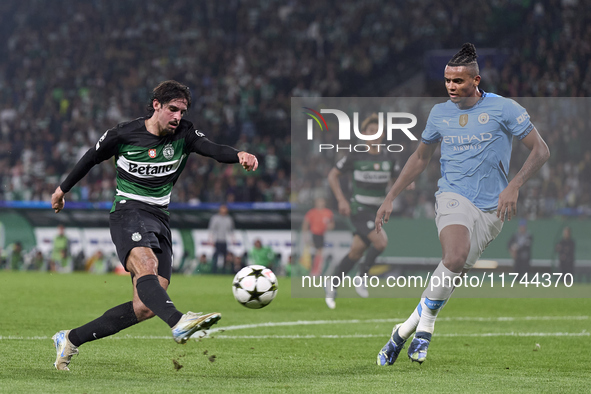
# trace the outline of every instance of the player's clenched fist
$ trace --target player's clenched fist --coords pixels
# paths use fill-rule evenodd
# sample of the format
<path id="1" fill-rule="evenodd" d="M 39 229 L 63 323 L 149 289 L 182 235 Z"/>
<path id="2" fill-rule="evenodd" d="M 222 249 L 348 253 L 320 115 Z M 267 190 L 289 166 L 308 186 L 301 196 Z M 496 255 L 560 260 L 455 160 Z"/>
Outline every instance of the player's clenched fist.
<path id="1" fill-rule="evenodd" d="M 56 213 L 60 212 L 63 208 L 65 203 L 65 199 L 64 197 L 65 193 L 60 189 L 62 188 L 58 186 L 55 191 L 52 195 L 51 199 L 52 209 L 54 209 Z"/>
<path id="2" fill-rule="evenodd" d="M 243 151 L 238 153 L 239 162 L 243 167 L 245 169 L 248 171 L 253 171 L 257 169 L 258 167 L 258 162 L 257 157 L 253 155 Z"/>

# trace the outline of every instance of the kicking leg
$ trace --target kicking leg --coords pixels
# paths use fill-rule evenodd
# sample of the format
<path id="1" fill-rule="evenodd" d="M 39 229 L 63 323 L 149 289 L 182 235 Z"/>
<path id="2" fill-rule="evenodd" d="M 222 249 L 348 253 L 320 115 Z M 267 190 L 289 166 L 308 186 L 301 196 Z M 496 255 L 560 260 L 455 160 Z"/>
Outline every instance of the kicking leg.
<path id="1" fill-rule="evenodd" d="M 133 280 L 134 286 L 134 296 L 133 305 L 138 321 L 143 321 L 156 315 L 171 327 L 172 327 L 179 321 L 183 314 L 177 310 L 166 291 L 168 284 L 168 280 L 158 276 L 157 272 L 158 268 L 158 261 L 154 253 L 150 248 L 144 247 L 136 247 L 131 250 L 128 257 L 126 267 L 134 276 Z"/>
<path id="2" fill-rule="evenodd" d="M 159 317 L 171 327 L 173 336 L 176 342 L 183 344 L 197 331 L 207 329 L 220 320 L 222 314 L 216 313 L 205 314 L 189 312 L 183 314 L 177 310 L 160 281 L 161 279 L 168 287 L 168 280 L 157 276 L 158 261 L 154 253 L 150 248 L 138 247 L 131 250 L 126 266 L 134 275 L 134 309 L 139 321 L 144 320 L 155 315 Z"/>

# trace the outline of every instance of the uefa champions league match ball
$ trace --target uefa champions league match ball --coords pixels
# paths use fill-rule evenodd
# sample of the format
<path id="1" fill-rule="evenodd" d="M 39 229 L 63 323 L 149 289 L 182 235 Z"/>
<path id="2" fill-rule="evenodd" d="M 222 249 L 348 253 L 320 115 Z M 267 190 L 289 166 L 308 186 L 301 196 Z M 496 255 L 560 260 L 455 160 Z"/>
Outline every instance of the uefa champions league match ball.
<path id="1" fill-rule="evenodd" d="M 232 288 L 234 297 L 239 303 L 248 308 L 255 309 L 259 309 L 268 305 L 276 296 L 278 288 L 276 275 L 271 270 L 261 265 L 252 265 L 242 268 L 236 275 L 233 280 Z"/>

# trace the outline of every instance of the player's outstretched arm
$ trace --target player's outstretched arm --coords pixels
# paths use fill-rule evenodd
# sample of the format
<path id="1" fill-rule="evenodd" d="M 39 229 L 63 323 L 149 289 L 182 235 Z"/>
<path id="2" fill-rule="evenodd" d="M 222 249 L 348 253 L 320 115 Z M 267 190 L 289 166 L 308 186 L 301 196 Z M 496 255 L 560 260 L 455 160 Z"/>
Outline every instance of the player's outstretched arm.
<path id="1" fill-rule="evenodd" d="M 239 162 L 243 167 L 246 171 L 255 171 L 258 167 L 258 161 L 255 155 L 242 151 L 238 153 Z"/>
<path id="2" fill-rule="evenodd" d="M 517 202 L 520 188 L 529 178 L 535 174 L 550 157 L 550 153 L 547 145 L 540 135 L 535 127 L 525 138 L 520 141 L 531 151 L 528 157 L 520 170 L 516 175 L 509 183 L 507 187 L 500 193 L 499 198 L 497 212 L 497 217 L 504 221 L 505 217 L 509 220 L 516 216 L 517 208 Z"/>
<path id="3" fill-rule="evenodd" d="M 200 133 L 196 131 L 195 135 L 191 135 L 192 139 L 191 146 L 191 151 L 195 152 L 201 155 L 212 158 L 221 163 L 233 164 L 234 163 L 239 163 L 248 171 L 255 171 L 258 167 L 258 161 L 255 156 L 247 152 L 238 150 L 230 146 L 215 143 L 207 139 Z"/>
<path id="4" fill-rule="evenodd" d="M 53 194 L 51 199 L 52 207 L 56 213 L 60 212 L 64 207 L 65 201 L 64 197 L 66 193 L 70 191 L 72 187 L 78 183 L 94 166 L 112 155 L 106 148 L 98 152 L 96 151 L 101 148 L 100 143 L 104 139 L 101 139 L 95 147 L 90 148 L 80 160 L 76 164 L 64 181 L 58 186 Z"/>
<path id="5" fill-rule="evenodd" d="M 77 184 L 95 165 L 111 157 L 117 152 L 118 136 L 117 129 L 110 129 L 105 132 L 94 146 L 90 148 L 76 164 L 72 170 L 66 178 L 54 192 L 51 199 L 52 207 L 57 213 L 63 209 L 65 202 L 64 195 L 71 190 L 73 186 Z"/>
<path id="6" fill-rule="evenodd" d="M 420 141 L 418 148 L 409 158 L 395 182 L 388 193 L 384 201 L 378 210 L 376 215 L 375 224 L 376 232 L 379 233 L 383 224 L 388 222 L 392 209 L 392 204 L 395 198 L 406 188 L 413 183 L 416 178 L 425 170 L 438 144 L 426 144 Z"/>
<path id="7" fill-rule="evenodd" d="M 52 209 L 54 209 L 55 213 L 59 213 L 64 207 L 65 203 L 65 197 L 64 199 L 65 194 L 62 190 L 60 186 L 58 186 L 52 195 L 51 200 Z"/>

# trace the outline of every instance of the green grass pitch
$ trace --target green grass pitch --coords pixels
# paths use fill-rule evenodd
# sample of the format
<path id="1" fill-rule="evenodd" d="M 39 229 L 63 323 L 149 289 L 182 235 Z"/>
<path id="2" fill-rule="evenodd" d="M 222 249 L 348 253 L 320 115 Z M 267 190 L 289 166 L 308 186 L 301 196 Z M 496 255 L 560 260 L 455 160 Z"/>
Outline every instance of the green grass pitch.
<path id="1" fill-rule="evenodd" d="M 131 294 L 130 278 L 111 275 L 17 273 L 0 271 L 0 392 L 67 392 L 84 393 L 137 392 L 391 392 L 588 392 L 591 382 L 590 299 L 452 299 L 440 315 L 427 360 L 423 365 L 409 362 L 405 350 L 392 367 L 375 366 L 376 355 L 387 340 L 394 324 L 405 319 L 415 306 L 419 295 L 406 299 L 337 299 L 337 310 L 327 310 L 322 299 L 291 299 L 289 279 L 280 280 L 278 297 L 263 310 L 247 310 L 232 298 L 230 276 L 174 276 L 168 292 L 179 309 L 185 311 L 221 312 L 223 317 L 210 337 L 179 345 L 172 340 L 169 327 L 156 317 L 111 337 L 85 344 L 70 365 L 71 372 L 56 371 L 53 366 L 55 354 L 50 337 L 58 330 L 74 328 L 99 316 L 107 309 L 128 300 Z"/>

